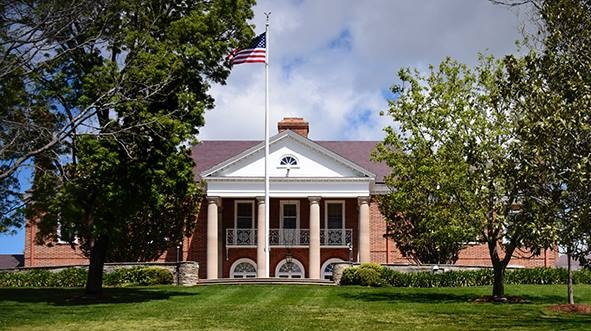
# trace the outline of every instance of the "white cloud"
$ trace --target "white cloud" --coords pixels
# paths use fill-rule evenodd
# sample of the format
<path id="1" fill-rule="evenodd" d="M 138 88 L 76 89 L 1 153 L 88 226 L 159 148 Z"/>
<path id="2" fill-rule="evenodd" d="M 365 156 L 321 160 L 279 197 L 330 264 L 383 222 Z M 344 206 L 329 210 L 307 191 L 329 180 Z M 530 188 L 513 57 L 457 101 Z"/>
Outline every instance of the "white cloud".
<path id="1" fill-rule="evenodd" d="M 364 1 L 311 0 L 297 1 L 267 1 L 259 1 L 255 11 L 256 33 L 264 31 L 265 12 L 271 11 L 270 121 L 271 135 L 276 133 L 276 123 L 285 116 L 301 116 L 310 122 L 310 138 L 322 140 L 354 140 L 381 139 L 388 119 L 377 114 L 388 107 L 384 94 L 395 81 L 395 74 L 402 67 L 426 68 L 430 64 L 437 64 L 447 55 L 466 63 L 475 64 L 479 52 L 489 52 L 498 56 L 515 52 L 514 42 L 521 38 L 520 30 L 521 22 L 516 12 L 484 0 Z M 206 114 L 206 124 L 198 139 L 262 139 L 264 134 L 264 64 L 235 66 L 226 86 L 214 86 L 212 93 L 216 100 L 216 108 Z"/>

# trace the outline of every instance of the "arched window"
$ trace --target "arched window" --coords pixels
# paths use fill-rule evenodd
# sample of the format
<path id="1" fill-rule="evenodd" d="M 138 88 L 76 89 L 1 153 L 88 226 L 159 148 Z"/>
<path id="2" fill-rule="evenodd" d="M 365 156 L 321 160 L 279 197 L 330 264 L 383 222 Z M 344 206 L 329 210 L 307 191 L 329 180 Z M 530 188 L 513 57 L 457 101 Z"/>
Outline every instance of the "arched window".
<path id="1" fill-rule="evenodd" d="M 275 272 L 275 276 L 281 278 L 304 278 L 305 273 L 302 263 L 297 260 L 292 258 L 289 262 L 286 258 L 278 263 Z"/>
<path id="2" fill-rule="evenodd" d="M 322 266 L 321 271 L 322 277 L 323 279 L 332 280 L 333 273 L 334 263 L 345 262 L 341 259 L 337 258 L 332 258 L 325 261 L 325 262 Z"/>
<path id="3" fill-rule="evenodd" d="M 241 258 L 234 262 L 230 270 L 230 278 L 255 278 L 257 273 L 256 270 L 256 264 L 253 260 L 246 258 Z"/>
<path id="4" fill-rule="evenodd" d="M 296 157 L 292 155 L 286 155 L 281 158 L 279 166 L 281 168 L 293 168 L 298 166 L 300 164 L 299 163 Z"/>

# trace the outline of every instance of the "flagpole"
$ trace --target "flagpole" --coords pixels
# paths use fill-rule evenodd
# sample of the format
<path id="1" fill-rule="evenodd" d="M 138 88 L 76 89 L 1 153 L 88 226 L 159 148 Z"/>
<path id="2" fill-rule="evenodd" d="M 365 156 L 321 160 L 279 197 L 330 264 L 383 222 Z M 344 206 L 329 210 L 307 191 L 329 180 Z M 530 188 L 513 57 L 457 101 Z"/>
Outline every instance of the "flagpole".
<path id="1" fill-rule="evenodd" d="M 270 12 L 265 14 L 266 16 L 266 26 L 265 35 L 266 49 L 265 72 L 265 165 L 264 169 L 265 183 L 265 253 L 265 276 L 267 279 L 270 275 L 269 271 L 270 259 L 270 247 L 269 236 L 270 228 L 269 230 L 270 222 L 269 220 L 270 216 L 270 202 L 269 189 L 270 185 L 269 174 L 269 104 L 269 87 L 268 80 L 269 58 L 269 18 Z"/>

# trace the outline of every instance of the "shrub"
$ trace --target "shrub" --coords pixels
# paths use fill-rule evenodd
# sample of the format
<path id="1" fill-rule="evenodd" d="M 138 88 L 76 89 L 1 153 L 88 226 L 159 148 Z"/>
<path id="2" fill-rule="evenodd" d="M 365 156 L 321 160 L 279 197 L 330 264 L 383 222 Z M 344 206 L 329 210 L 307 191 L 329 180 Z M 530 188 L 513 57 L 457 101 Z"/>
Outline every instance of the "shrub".
<path id="1" fill-rule="evenodd" d="M 2 286 L 11 287 L 45 287 L 49 286 L 51 273 L 46 270 L 32 270 L 24 272 L 14 272 L 6 273 L 6 284 Z"/>
<path id="2" fill-rule="evenodd" d="M 104 284 L 110 286 L 131 286 L 138 285 L 143 286 L 165 284 L 173 284 L 173 275 L 169 270 L 158 267 L 135 267 L 133 268 L 123 268 L 117 269 L 105 275 L 104 280 Z"/>
<path id="3" fill-rule="evenodd" d="M 147 267 L 135 271 L 137 284 L 142 285 L 150 285 L 169 284 L 173 284 L 173 277 L 172 273 L 168 270 L 163 268 L 153 267 Z"/>
<path id="4" fill-rule="evenodd" d="M 358 268 L 356 267 L 352 267 L 344 269 L 340 280 L 340 285 L 359 285 L 360 281 L 357 272 Z"/>
<path id="5" fill-rule="evenodd" d="M 365 263 L 358 267 L 357 272 L 357 276 L 359 280 L 359 284 L 363 286 L 374 286 L 372 287 L 382 286 L 383 282 L 382 273 L 384 269 L 381 265 L 373 263 Z"/>
<path id="6" fill-rule="evenodd" d="M 346 269 L 341 280 L 341 285 L 387 286 L 400 287 L 456 287 L 479 286 L 489 286 L 493 284 L 493 269 L 463 270 L 437 273 L 427 272 L 414 272 L 404 273 L 372 264 Z M 566 284 L 567 274 L 565 269 L 547 268 L 533 268 L 531 269 L 522 269 L 508 270 L 505 274 L 505 284 Z M 573 282 L 579 284 L 591 284 L 591 271 L 585 270 L 573 272 Z"/>
<path id="7" fill-rule="evenodd" d="M 567 277 L 567 273 L 565 269 L 549 268 L 534 268 L 530 269 L 516 269 L 505 273 L 505 280 L 506 284 L 565 284 Z"/>
<path id="8" fill-rule="evenodd" d="M 52 273 L 49 282 L 49 286 L 54 287 L 83 287 L 85 286 L 88 274 L 87 270 L 83 268 L 68 268 L 60 271 Z"/>
<path id="9" fill-rule="evenodd" d="M 84 287 L 86 282 L 88 271 L 84 268 L 68 268 L 57 272 L 51 272 L 47 270 L 33 270 L 18 272 L 0 272 L 0 287 Z M 134 268 L 122 268 L 110 273 L 104 275 L 103 283 L 107 286 L 134 286 L 138 285 L 142 286 L 164 284 L 173 284 L 173 275 L 169 270 L 157 267 L 136 267 Z"/>
<path id="10" fill-rule="evenodd" d="M 0 286 L 7 287 L 45 287 L 50 286 L 51 273 L 46 270 L 29 270 L 31 271 L 19 272 L 3 272 L 2 277 L 0 281 Z"/>
<path id="11" fill-rule="evenodd" d="M 382 275 L 383 283 L 395 287 L 408 287 L 408 285 L 407 274 L 388 268 L 384 268 L 383 272 L 382 270 Z"/>
<path id="12" fill-rule="evenodd" d="M 591 270 L 587 269 L 583 269 L 573 273 L 573 282 L 577 284 L 591 284 Z"/>

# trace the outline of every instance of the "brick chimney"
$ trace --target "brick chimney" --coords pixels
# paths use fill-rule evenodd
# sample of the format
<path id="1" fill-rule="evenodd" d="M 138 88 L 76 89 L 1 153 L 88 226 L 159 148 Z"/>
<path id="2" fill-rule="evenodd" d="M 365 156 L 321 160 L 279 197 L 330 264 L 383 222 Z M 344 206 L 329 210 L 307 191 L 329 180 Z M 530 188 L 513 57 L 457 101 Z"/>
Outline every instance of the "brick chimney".
<path id="1" fill-rule="evenodd" d="M 279 133 L 280 133 L 286 130 L 290 130 L 294 132 L 307 138 L 309 131 L 309 123 L 305 121 L 300 117 L 286 117 L 278 123 L 278 129 Z"/>

